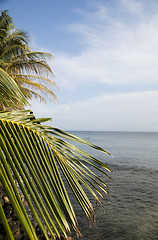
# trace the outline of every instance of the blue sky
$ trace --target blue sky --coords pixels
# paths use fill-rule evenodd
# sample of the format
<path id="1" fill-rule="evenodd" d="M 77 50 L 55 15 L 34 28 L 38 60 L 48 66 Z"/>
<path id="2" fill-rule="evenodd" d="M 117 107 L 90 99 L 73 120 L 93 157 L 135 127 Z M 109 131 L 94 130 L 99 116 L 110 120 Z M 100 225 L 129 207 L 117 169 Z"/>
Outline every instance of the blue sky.
<path id="1" fill-rule="evenodd" d="M 47 51 L 53 54 L 54 58 L 50 62 L 55 76 L 54 79 L 60 90 L 54 90 L 59 100 L 59 104 L 52 102 L 49 98 L 47 104 L 41 104 L 37 101 L 33 99 L 31 108 L 37 117 L 53 117 L 52 125 L 65 130 L 133 131 L 158 131 L 158 24 L 158 0 L 45 0 L 47 1 L 37 0 L 32 1 L 12 0 L 2 0 L 0 4 L 3 10 L 7 9 L 14 20 L 15 26 L 28 32 L 30 37 L 30 44 L 34 50 Z"/>

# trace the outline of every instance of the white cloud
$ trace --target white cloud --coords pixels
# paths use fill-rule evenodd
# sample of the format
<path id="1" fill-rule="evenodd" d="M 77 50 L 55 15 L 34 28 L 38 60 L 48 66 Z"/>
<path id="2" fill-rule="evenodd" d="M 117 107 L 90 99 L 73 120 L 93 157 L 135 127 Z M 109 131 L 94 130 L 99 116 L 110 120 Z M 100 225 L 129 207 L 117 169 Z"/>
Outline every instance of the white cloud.
<path id="1" fill-rule="evenodd" d="M 55 126 L 65 129 L 74 130 L 105 130 L 158 131 L 158 113 L 157 109 L 158 97 L 157 85 L 158 79 L 158 13 L 150 12 L 148 16 L 143 11 L 144 1 L 138 1 L 120 0 L 120 6 L 125 7 L 120 9 L 116 16 L 112 14 L 106 6 L 100 5 L 96 11 L 86 13 L 85 11 L 81 12 L 84 16 L 84 21 L 79 23 L 68 25 L 67 29 L 78 35 L 78 41 L 82 41 L 83 47 L 81 52 L 73 55 L 66 52 L 64 53 L 55 52 L 55 59 L 52 63 L 55 74 L 55 80 L 61 89 L 65 92 L 74 91 L 73 103 L 69 104 L 52 105 L 48 104 L 40 109 L 40 114 L 47 116 L 52 116 Z M 90 84 L 94 86 L 94 90 L 91 89 L 91 98 L 80 101 L 76 101 L 77 95 L 82 95 L 81 86 Z M 105 87 L 108 83 L 109 90 L 109 94 L 102 94 L 95 97 L 95 86 Z M 116 92 L 117 87 L 122 90 L 121 94 Z M 122 11 L 126 12 L 126 18 L 121 15 Z M 134 18 L 130 17 L 130 22 L 128 22 L 128 14 Z M 37 107 L 34 107 L 34 111 L 38 113 Z M 145 90 L 150 88 L 150 92 Z M 134 20 L 137 15 L 137 21 Z M 154 6 L 158 9 L 158 5 Z"/>
<path id="2" fill-rule="evenodd" d="M 60 128 L 68 130 L 120 130 L 124 131 L 128 130 L 135 131 L 158 131 L 158 120 L 157 122 L 158 116 L 157 104 L 158 100 L 158 91 L 147 91 L 145 92 L 139 92 L 120 94 L 114 94 L 104 95 L 89 99 L 85 101 L 80 101 L 75 103 L 67 104 L 54 105 L 51 107 L 47 105 L 47 107 L 41 107 L 40 114 L 47 116 L 52 116 L 53 120 L 52 124 Z M 36 114 L 38 114 L 39 108 L 37 107 L 33 109 Z"/>
<path id="3" fill-rule="evenodd" d="M 131 25 L 125 23 L 126 19 L 117 19 L 113 18 L 107 21 L 107 9 L 101 6 L 96 13 L 98 17 L 97 22 L 77 24 L 71 24 L 71 30 L 78 34 L 79 37 L 84 43 L 85 48 L 77 55 L 73 56 L 69 56 L 68 53 L 63 54 L 57 53 L 55 57 L 55 62 L 53 62 L 56 78 L 62 88 L 70 88 L 74 89 L 77 88 L 84 83 L 88 82 L 108 83 L 117 85 L 122 84 L 129 85 L 138 83 L 143 84 L 154 84 L 157 82 L 158 70 L 157 66 L 158 58 L 158 14 L 153 16 L 149 19 L 145 16 L 139 20 L 137 24 Z M 142 7 L 142 3 L 133 1 L 122 1 L 122 3 L 126 4 L 126 10 L 130 10 L 137 13 L 136 9 L 140 11 Z M 105 11 L 105 20 L 103 17 Z M 91 18 L 93 18 L 93 12 Z"/>

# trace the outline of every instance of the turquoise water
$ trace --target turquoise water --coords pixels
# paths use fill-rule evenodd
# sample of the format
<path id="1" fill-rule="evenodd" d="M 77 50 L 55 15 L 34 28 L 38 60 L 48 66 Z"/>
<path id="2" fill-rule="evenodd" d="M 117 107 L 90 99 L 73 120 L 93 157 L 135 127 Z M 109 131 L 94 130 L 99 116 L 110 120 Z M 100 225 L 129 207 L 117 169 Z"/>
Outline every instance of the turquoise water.
<path id="1" fill-rule="evenodd" d="M 98 239 L 105 240 L 103 239 L 112 240 L 138 240 L 136 239 L 145 240 L 154 240 L 158 239 L 158 133 L 151 133 L 105 132 L 71 132 L 74 134 L 100 146 L 109 151 L 109 152 L 116 157 L 114 159 L 94 150 L 90 149 L 85 146 L 84 149 L 88 151 L 104 162 L 106 162 L 113 172 L 111 175 L 112 183 L 109 182 L 111 198 L 107 197 L 107 199 L 103 200 L 103 206 L 106 211 L 105 211 L 92 200 L 94 205 L 96 218 L 96 225 L 90 228 L 88 223 L 81 210 L 76 206 L 77 213 L 81 231 L 84 236 L 80 239 L 89 240 L 93 239 L 100 240 Z M 106 177 L 100 176 L 101 177 L 107 181 Z"/>

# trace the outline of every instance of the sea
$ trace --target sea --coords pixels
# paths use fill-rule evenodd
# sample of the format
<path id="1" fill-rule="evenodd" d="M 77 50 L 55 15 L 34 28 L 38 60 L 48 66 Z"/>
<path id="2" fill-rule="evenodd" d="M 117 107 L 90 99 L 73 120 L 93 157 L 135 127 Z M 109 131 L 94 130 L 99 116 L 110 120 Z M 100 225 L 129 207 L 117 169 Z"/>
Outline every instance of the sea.
<path id="1" fill-rule="evenodd" d="M 158 133 L 150 132 L 113 132 L 77 131 L 71 133 L 76 135 L 105 149 L 112 154 L 114 158 L 91 148 L 86 146 L 79 146 L 84 150 L 96 157 L 103 162 L 107 164 L 112 171 L 109 175 L 111 179 L 111 182 L 102 174 L 98 175 L 109 185 L 109 192 L 110 196 L 107 195 L 102 201 L 102 207 L 90 196 L 94 209 L 96 220 L 95 224 L 90 225 L 78 204 L 74 203 L 77 216 L 79 222 L 80 230 L 82 234 L 82 240 L 158 240 Z M 73 235 L 73 239 L 78 239 L 74 233 Z"/>

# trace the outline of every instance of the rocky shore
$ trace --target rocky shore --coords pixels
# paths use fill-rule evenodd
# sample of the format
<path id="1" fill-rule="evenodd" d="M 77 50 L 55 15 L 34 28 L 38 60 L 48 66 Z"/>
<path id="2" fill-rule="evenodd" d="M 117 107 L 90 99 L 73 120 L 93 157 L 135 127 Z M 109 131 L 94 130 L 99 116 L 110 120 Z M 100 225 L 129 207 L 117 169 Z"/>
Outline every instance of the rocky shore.
<path id="1" fill-rule="evenodd" d="M 0 201 L 5 213 L 9 224 L 13 233 L 15 240 L 29 240 L 20 223 L 14 210 L 11 205 L 9 200 L 5 193 L 2 185 L 0 183 Z M 36 222 L 32 220 L 32 223 L 33 225 L 39 240 L 43 240 L 45 239 L 41 233 L 39 228 Z M 8 240 L 5 230 L 1 221 L 0 219 L 0 240 Z M 28 213 L 29 215 L 29 209 L 26 208 L 28 208 L 24 198 L 22 194 L 21 197 L 21 198 Z M 68 236 L 68 240 L 73 240 L 73 238 L 69 237 Z M 48 235 L 50 239 L 53 239 L 49 234 Z M 61 240 L 64 240 L 63 236 L 62 238 L 61 236 Z M 30 216 L 29 216 L 30 218 L 32 217 Z M 57 238 L 56 240 L 58 240 Z"/>

